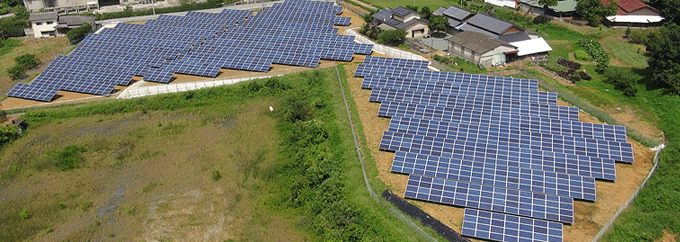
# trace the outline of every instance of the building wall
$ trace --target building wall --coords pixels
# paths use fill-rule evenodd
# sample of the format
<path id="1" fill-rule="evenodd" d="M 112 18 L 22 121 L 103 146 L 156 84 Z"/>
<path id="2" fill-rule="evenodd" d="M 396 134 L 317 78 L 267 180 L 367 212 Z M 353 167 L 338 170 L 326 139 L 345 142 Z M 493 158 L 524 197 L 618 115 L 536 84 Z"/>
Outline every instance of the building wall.
<path id="1" fill-rule="evenodd" d="M 419 23 L 412 26 L 408 29 L 406 29 L 407 33 L 407 38 L 416 38 L 424 36 L 429 34 L 430 32 L 428 26 L 424 24 Z M 418 30 L 422 30 L 422 32 L 420 31 Z"/>
<path id="2" fill-rule="evenodd" d="M 31 24 L 34 33 L 34 37 L 37 38 L 45 37 L 49 37 L 51 35 L 47 32 L 53 32 L 52 35 L 56 35 L 56 31 L 55 27 L 57 23 L 56 19 L 52 20 L 48 20 L 34 21 Z M 49 25 L 48 22 L 52 22 Z"/>

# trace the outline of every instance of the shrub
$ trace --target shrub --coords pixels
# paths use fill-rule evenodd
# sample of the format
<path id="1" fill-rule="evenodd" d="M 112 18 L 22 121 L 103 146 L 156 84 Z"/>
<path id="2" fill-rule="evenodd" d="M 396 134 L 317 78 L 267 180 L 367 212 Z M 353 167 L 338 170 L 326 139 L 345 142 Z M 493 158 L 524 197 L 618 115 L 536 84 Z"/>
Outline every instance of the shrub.
<path id="1" fill-rule="evenodd" d="M 67 32 L 67 35 L 71 44 L 76 44 L 80 42 L 83 39 L 91 32 L 92 28 L 92 26 L 88 23 L 83 23 L 82 25 L 76 28 L 72 29 Z"/>
<path id="2" fill-rule="evenodd" d="M 11 79 L 16 80 L 22 79 L 25 75 L 26 73 L 26 69 L 19 65 L 16 65 L 12 67 L 7 69 L 8 74 L 10 75 Z"/>
<path id="3" fill-rule="evenodd" d="M 393 46 L 397 46 L 401 44 L 405 39 L 405 37 L 407 33 L 405 30 L 399 29 L 394 29 L 396 30 L 392 30 L 382 31 L 382 32 L 379 39 L 382 43 Z"/>
<path id="4" fill-rule="evenodd" d="M 84 147 L 79 146 L 75 145 L 69 145 L 61 150 L 53 151 L 48 151 L 49 156 L 53 159 L 55 164 L 61 171 L 65 171 L 74 169 L 78 168 L 84 159 L 82 153 L 86 151 Z"/>
<path id="5" fill-rule="evenodd" d="M 579 50 L 581 49 L 574 51 L 574 55 L 577 60 L 586 61 L 590 61 L 591 59 L 587 53 L 583 50 Z"/>
<path id="6" fill-rule="evenodd" d="M 633 75 L 628 68 L 624 71 L 620 70 L 616 70 L 612 68 L 608 68 L 610 69 L 606 69 L 604 82 L 610 84 L 614 85 L 615 89 L 622 91 L 625 96 L 631 97 L 635 95 L 637 91 L 637 87 L 635 81 L 632 76 Z"/>
<path id="7" fill-rule="evenodd" d="M 25 207 L 23 210 L 19 212 L 19 216 L 23 219 L 26 220 L 31 218 L 32 216 L 33 215 L 29 213 Z"/>
<path id="8" fill-rule="evenodd" d="M 26 70 L 29 70 L 34 68 L 38 66 L 40 62 L 40 60 L 33 54 L 25 54 L 15 58 L 16 64 L 16 65 L 21 66 Z"/>
<path id="9" fill-rule="evenodd" d="M 219 181 L 222 177 L 219 171 L 218 170 L 214 170 L 211 174 L 213 181 Z"/>

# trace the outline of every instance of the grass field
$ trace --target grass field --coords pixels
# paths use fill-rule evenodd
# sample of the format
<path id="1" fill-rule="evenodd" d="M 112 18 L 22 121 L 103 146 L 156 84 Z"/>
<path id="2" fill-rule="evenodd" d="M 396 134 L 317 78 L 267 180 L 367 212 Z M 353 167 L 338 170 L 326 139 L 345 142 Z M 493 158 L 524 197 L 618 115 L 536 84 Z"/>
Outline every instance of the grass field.
<path id="1" fill-rule="evenodd" d="M 262 80 L 223 87 L 129 100 L 114 100 L 28 112 L 25 117 L 30 126 L 23 137 L 0 151 L 1 185 L 0 218 L 0 241 L 28 240 L 81 241 L 108 238 L 125 241 L 152 240 L 261 241 L 282 240 L 386 240 L 419 241 L 418 237 L 370 199 L 366 191 L 354 149 L 334 68 L 280 77 L 278 81 Z M 81 167 L 66 171 L 59 170 L 54 162 L 60 162 L 69 145 L 83 148 Z M 290 145 L 296 142 L 309 142 L 307 145 Z"/>
<path id="2" fill-rule="evenodd" d="M 0 90 L 3 94 L 7 92 L 14 86 L 15 81 L 11 80 L 7 71 L 7 68 L 14 66 L 14 58 L 15 58 L 24 54 L 35 54 L 43 63 L 34 70 L 27 72 L 27 76 L 33 76 L 46 68 L 50 60 L 60 54 L 64 54 L 69 48 L 68 38 L 64 35 L 59 37 L 35 39 L 31 38 L 19 39 L 10 39 L 9 41 L 13 47 L 12 48 L 8 48 L 6 53 L 2 54 L 5 48 L 0 49 Z"/>
<path id="3" fill-rule="evenodd" d="M 621 41 L 609 41 L 605 43 L 614 58 L 616 58 L 626 63 L 638 68 L 646 68 L 648 65 L 647 60 L 649 59 L 644 55 L 645 51 L 645 46 L 633 44 Z"/>

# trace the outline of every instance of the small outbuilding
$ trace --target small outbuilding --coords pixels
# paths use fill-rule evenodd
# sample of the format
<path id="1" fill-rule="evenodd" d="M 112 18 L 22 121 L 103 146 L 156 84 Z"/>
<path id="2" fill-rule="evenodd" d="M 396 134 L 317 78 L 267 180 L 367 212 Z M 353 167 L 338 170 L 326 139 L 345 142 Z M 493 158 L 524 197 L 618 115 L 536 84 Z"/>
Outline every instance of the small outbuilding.
<path id="1" fill-rule="evenodd" d="M 471 31 L 466 31 L 449 37 L 448 39 L 451 44 L 449 51 L 450 55 L 472 62 L 483 68 L 505 64 L 507 59 L 505 54 L 514 54 L 518 51 L 516 47 L 506 42 L 485 34 L 483 34 Z"/>

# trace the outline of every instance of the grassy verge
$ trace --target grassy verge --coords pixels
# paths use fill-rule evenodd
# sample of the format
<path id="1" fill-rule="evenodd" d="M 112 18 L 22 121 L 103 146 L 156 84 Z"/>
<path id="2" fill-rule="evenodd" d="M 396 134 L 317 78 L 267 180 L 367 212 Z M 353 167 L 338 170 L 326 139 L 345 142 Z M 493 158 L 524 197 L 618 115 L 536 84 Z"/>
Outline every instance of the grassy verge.
<path id="1" fill-rule="evenodd" d="M 622 61 L 635 67 L 641 68 L 645 68 L 648 66 L 647 62 L 648 58 L 642 53 L 645 53 L 645 47 L 642 45 L 637 45 L 625 42 L 619 41 L 607 41 L 606 44 L 614 58 L 616 58 Z"/>
<path id="2" fill-rule="evenodd" d="M 186 238 L 188 229 L 170 225 L 185 224 L 195 230 L 223 228 L 234 232 L 220 233 L 232 239 L 265 241 L 286 238 L 293 240 L 396 240 L 419 241 L 417 236 L 372 201 L 365 189 L 360 166 L 356 156 L 334 68 L 222 87 L 129 100 L 112 100 L 66 107 L 32 110 L 24 116 L 32 126 L 23 137 L 1 150 L 3 190 L 10 194 L 22 194 L 0 202 L 2 222 L 0 240 L 9 241 L 40 238 L 48 235 L 47 240 L 88 240 L 108 233 L 115 227 L 115 237 L 124 240 L 136 240 L 143 237 L 170 240 Z M 59 171 L 43 153 L 47 150 L 61 151 L 66 145 L 77 145 L 85 148 L 79 167 L 69 171 Z M 125 209 L 100 218 L 97 214 L 101 207 L 107 206 L 111 191 L 121 182 L 129 184 L 120 207 Z M 144 224 L 159 227 L 173 233 L 155 236 Z M 199 204 L 183 195 L 188 191 L 200 193 L 203 200 Z M 37 186 L 36 180 L 58 181 L 59 186 L 44 184 Z M 225 215 L 229 224 L 215 224 L 220 213 Z M 19 214 L 25 208 L 33 216 L 24 220 Z M 194 215 L 179 212 L 192 207 L 198 209 Z M 113 217 L 116 222 L 112 225 L 102 222 Z M 144 174 L 145 167 L 153 169 L 153 173 Z M 98 180 L 87 179 L 97 173 Z M 243 218 L 232 222 L 229 217 Z M 275 111 L 270 113 L 268 106 L 273 106 Z M 220 241 L 228 238 L 210 237 Z M 219 196 L 219 190 L 229 191 Z"/>

